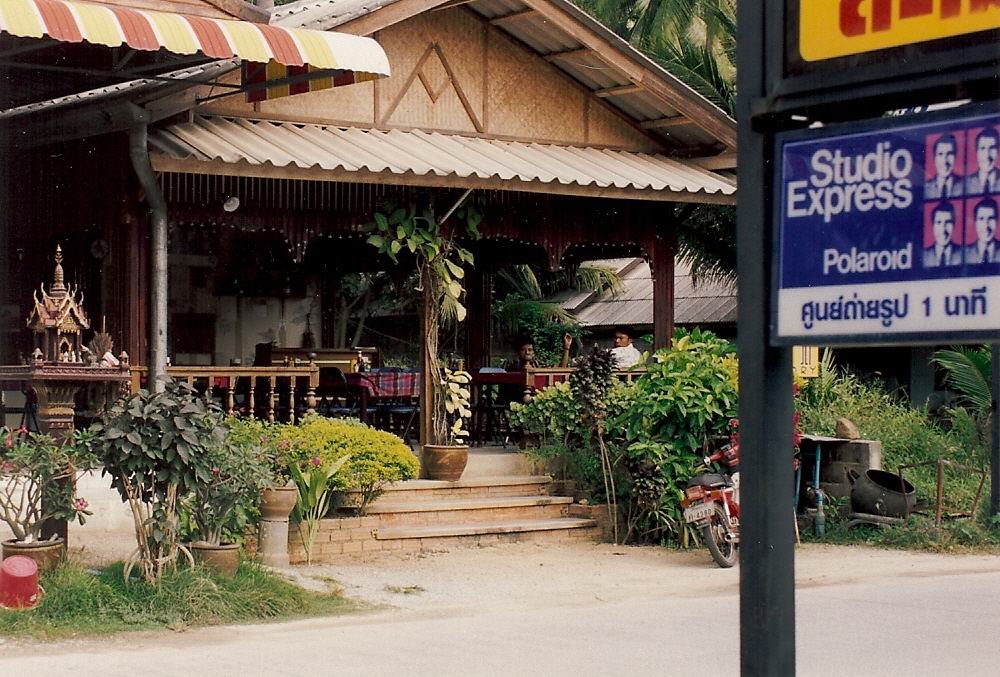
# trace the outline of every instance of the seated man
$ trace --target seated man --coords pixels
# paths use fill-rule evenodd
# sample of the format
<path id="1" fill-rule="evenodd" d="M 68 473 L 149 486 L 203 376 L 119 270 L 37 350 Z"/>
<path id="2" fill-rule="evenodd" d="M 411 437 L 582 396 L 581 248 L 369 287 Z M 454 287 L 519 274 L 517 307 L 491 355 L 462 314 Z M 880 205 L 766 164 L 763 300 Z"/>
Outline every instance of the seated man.
<path id="1" fill-rule="evenodd" d="M 522 337 L 514 343 L 515 358 L 504 362 L 505 371 L 522 371 L 529 367 L 534 368 L 540 368 L 546 366 L 537 362 L 532 338 Z M 563 353 L 558 366 L 563 368 L 569 366 L 570 354 L 573 343 L 573 337 L 567 333 L 563 336 Z"/>
<path id="2" fill-rule="evenodd" d="M 616 363 L 616 368 L 622 370 L 629 369 L 640 361 L 642 356 L 641 352 L 632 344 L 631 333 L 631 329 L 624 327 L 616 327 L 614 337 L 615 346 L 611 351 Z"/>

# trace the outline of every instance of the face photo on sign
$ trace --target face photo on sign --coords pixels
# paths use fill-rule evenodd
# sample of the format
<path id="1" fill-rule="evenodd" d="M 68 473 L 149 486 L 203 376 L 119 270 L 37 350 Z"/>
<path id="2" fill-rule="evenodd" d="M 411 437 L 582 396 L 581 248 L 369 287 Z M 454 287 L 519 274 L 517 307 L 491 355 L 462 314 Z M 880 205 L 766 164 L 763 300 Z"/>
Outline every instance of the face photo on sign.
<path id="1" fill-rule="evenodd" d="M 962 200 L 944 200 L 924 204 L 923 266 L 927 268 L 932 268 L 961 265 L 963 261 L 963 217 Z"/>
<path id="2" fill-rule="evenodd" d="M 965 132 L 959 130 L 927 135 L 925 143 L 925 181 L 924 200 L 960 197 L 964 192 L 964 178 L 960 171 L 965 167 Z"/>
<path id="3" fill-rule="evenodd" d="M 966 184 L 964 193 L 971 196 L 1000 193 L 1000 127 L 994 126 L 971 128 L 967 133 L 967 147 L 965 167 Z"/>
<path id="4" fill-rule="evenodd" d="M 997 230 L 998 200 L 996 196 L 987 196 L 977 199 L 966 199 L 964 260 L 966 264 L 976 265 L 994 263 L 1000 263 L 1000 243 Z"/>

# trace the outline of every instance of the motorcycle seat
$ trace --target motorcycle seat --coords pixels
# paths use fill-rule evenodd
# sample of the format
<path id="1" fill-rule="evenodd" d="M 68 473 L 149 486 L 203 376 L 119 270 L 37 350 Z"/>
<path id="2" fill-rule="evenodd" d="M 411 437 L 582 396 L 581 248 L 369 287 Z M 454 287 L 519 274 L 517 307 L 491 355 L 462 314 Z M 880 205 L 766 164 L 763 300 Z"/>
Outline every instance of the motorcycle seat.
<path id="1" fill-rule="evenodd" d="M 721 474 L 715 473 L 704 473 L 693 477 L 687 482 L 687 487 L 702 486 L 727 486 L 731 483 L 726 477 Z"/>

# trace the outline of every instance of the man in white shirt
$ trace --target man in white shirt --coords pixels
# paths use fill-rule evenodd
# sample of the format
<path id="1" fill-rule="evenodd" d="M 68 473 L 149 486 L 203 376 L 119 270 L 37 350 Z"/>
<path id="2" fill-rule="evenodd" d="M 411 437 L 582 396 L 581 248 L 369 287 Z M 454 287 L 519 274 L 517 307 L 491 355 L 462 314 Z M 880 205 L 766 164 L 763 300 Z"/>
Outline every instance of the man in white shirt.
<path id="1" fill-rule="evenodd" d="M 615 365 L 617 369 L 622 370 L 629 369 L 640 361 L 642 356 L 641 352 L 633 346 L 630 334 L 631 330 L 623 327 L 619 327 L 615 329 L 614 339 L 615 347 L 610 351 L 615 359 Z"/>
<path id="2" fill-rule="evenodd" d="M 937 199 L 963 196 L 963 178 L 955 173 L 957 141 L 953 134 L 945 134 L 936 140 L 933 149 L 933 158 L 936 176 L 925 183 L 924 200 Z"/>
<path id="3" fill-rule="evenodd" d="M 967 264 L 975 264 L 1000 262 L 1000 248 L 997 244 L 995 237 L 997 226 L 997 218 L 998 206 L 995 200 L 987 197 L 981 200 L 976 206 L 973 214 L 975 228 L 978 240 L 965 248 L 965 260 Z"/>
<path id="4" fill-rule="evenodd" d="M 1000 134 L 994 127 L 988 127 L 977 133 L 975 148 L 977 164 L 977 171 L 967 176 L 966 183 L 966 195 L 980 195 L 991 193 L 1000 192 L 1000 170 L 997 169 L 996 164 L 1000 142 Z"/>
<path id="5" fill-rule="evenodd" d="M 960 265 L 962 261 L 962 248 L 954 244 L 952 240 L 955 224 L 955 209 L 948 201 L 943 201 L 934 208 L 931 216 L 934 242 L 931 246 L 924 249 L 923 262 L 925 267 L 934 267 Z"/>

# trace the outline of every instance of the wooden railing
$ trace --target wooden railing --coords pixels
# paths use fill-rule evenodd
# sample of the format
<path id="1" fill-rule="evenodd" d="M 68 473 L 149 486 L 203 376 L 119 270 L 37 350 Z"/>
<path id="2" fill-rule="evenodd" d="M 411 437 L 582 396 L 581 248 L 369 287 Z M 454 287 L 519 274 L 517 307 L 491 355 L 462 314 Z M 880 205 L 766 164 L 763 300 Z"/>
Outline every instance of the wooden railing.
<path id="1" fill-rule="evenodd" d="M 316 390 L 319 385 L 319 367 L 314 365 L 291 367 L 227 367 L 205 366 L 174 366 L 167 369 L 168 376 L 202 390 L 208 399 L 217 399 L 228 415 L 243 414 L 253 417 L 258 416 L 272 422 L 283 420 L 294 424 L 299 396 L 306 414 L 315 412 L 316 402 Z M 131 367 L 130 392 L 138 392 L 146 379 L 147 367 Z"/>
<path id="2" fill-rule="evenodd" d="M 571 367 L 537 368 L 528 367 L 524 372 L 524 386 L 540 390 L 555 384 L 566 381 L 575 370 Z M 631 382 L 645 373 L 645 369 L 639 368 L 630 370 L 617 370 L 612 373 L 619 381 Z"/>

